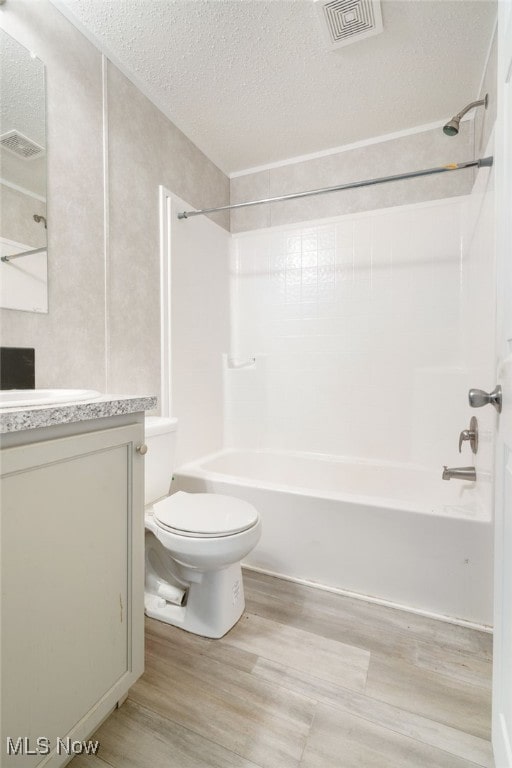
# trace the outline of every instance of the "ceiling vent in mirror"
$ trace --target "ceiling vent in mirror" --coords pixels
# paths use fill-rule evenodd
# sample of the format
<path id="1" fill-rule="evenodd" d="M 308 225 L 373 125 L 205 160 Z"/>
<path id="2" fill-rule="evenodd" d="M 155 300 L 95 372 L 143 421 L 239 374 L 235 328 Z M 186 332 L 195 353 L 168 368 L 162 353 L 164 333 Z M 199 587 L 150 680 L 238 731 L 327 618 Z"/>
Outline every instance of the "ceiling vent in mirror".
<path id="1" fill-rule="evenodd" d="M 356 42 L 365 38 L 379 34 L 383 31 L 382 16 L 379 0 L 316 0 L 316 6 L 321 16 L 322 26 L 326 35 L 331 48 L 339 48 Z"/>
<path id="2" fill-rule="evenodd" d="M 44 148 L 15 129 L 5 133 L 0 136 L 0 147 L 22 159 L 27 160 L 34 159 L 44 154 Z"/>

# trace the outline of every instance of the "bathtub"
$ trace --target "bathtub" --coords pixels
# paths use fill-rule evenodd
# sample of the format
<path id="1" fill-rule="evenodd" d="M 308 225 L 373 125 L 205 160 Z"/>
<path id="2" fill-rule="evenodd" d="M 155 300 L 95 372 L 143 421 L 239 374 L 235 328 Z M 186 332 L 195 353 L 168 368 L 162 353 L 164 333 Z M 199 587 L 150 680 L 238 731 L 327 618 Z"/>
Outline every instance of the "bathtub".
<path id="1" fill-rule="evenodd" d="M 236 496 L 253 504 L 261 515 L 263 525 L 261 541 L 244 563 L 247 567 L 303 583 L 464 624 L 487 628 L 492 622 L 492 523 L 489 510 L 483 508 L 473 484 L 454 480 L 441 481 L 441 472 L 413 466 L 290 453 L 221 451 L 180 467 L 173 480 L 172 491 L 214 492 Z"/>

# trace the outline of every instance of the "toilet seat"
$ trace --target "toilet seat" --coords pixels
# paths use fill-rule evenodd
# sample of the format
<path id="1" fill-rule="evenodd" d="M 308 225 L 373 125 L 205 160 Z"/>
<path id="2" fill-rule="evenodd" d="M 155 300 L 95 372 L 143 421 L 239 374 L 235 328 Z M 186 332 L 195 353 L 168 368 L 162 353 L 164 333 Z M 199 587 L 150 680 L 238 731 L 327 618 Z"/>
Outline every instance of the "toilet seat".
<path id="1" fill-rule="evenodd" d="M 156 523 L 162 528 L 178 535 L 201 538 L 212 538 L 230 536 L 247 530 L 253 527 L 258 521 L 258 513 L 251 504 L 242 500 L 218 494 L 206 493 L 188 493 L 180 491 L 154 504 L 153 509 L 153 515 Z"/>

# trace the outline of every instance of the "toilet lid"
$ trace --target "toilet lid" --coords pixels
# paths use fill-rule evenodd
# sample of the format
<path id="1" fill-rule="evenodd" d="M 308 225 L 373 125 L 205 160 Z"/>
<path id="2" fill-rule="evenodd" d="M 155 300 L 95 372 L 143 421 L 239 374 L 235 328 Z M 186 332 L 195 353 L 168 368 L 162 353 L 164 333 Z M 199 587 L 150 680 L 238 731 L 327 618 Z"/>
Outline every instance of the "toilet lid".
<path id="1" fill-rule="evenodd" d="M 224 495 L 208 493 L 188 493 L 180 491 L 156 503 L 153 508 L 154 517 L 158 524 L 167 529 L 185 536 L 202 537 L 215 537 L 231 535 L 244 531 L 256 524 L 258 517 L 258 513 L 252 505 L 245 501 Z"/>

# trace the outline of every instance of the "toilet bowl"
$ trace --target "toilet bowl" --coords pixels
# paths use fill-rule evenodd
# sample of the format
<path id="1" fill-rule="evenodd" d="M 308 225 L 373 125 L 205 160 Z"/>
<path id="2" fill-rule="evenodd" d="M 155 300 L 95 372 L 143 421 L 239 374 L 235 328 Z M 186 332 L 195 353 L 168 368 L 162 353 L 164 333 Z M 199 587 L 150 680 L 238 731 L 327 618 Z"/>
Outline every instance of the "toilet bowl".
<path id="1" fill-rule="evenodd" d="M 177 492 L 167 496 L 172 475 L 177 419 L 147 417 L 146 422 L 146 443 L 149 449 L 146 455 L 145 560 L 145 611 L 148 616 L 182 628 L 193 633 L 213 638 L 221 637 L 238 621 L 245 607 L 243 585 L 240 561 L 255 547 L 261 535 L 261 521 L 255 508 L 247 502 L 232 497 L 209 493 L 192 493 Z"/>

